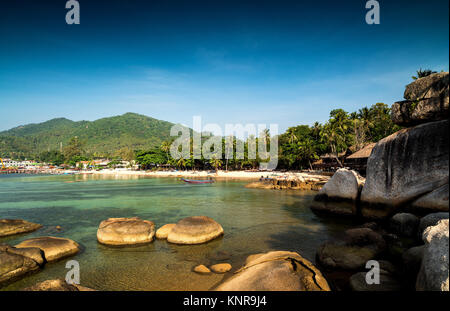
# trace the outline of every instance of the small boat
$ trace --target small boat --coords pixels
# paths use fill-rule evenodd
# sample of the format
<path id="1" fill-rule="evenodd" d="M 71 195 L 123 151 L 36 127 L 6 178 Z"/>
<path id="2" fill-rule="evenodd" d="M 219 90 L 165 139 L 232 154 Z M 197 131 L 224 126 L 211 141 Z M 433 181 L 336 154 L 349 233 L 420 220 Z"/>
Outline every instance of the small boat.
<path id="1" fill-rule="evenodd" d="M 185 182 L 195 184 L 199 184 L 212 183 L 215 181 L 213 180 L 193 180 L 182 178 L 180 179 Z"/>

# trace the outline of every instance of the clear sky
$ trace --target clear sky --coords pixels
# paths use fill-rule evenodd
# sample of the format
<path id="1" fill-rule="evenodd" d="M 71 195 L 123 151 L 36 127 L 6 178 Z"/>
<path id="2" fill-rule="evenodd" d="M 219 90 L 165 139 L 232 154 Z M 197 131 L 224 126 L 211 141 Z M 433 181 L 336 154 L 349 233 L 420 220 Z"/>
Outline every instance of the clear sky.
<path id="1" fill-rule="evenodd" d="M 365 0 L 327 1 L 234 1 L 226 0 L 194 1 L 150 0 L 146 1 L 80 0 L 81 25 L 65 24 L 65 0 L 51 1 L 9 0 L 0 2 L 0 131 L 23 124 L 41 122 L 58 116 L 76 120 L 93 120 L 103 117 L 132 112 L 191 126 L 193 115 L 201 115 L 204 123 L 278 123 L 281 131 L 293 125 L 327 121 L 331 109 L 342 108 L 349 112 L 381 101 L 389 105 L 403 97 L 404 86 L 411 82 L 411 77 L 418 68 L 448 71 L 449 43 L 449 0 L 405 1 L 380 0 L 381 25 L 365 24 Z"/>

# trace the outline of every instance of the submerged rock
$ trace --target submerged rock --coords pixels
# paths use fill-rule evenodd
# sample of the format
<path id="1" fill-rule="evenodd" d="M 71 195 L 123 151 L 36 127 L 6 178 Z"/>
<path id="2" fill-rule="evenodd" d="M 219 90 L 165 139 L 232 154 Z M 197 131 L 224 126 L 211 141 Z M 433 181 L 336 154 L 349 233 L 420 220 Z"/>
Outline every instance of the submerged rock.
<path id="1" fill-rule="evenodd" d="M 410 128 L 401 130 L 379 141 L 373 149 L 368 161 L 366 182 L 361 194 L 362 207 L 361 212 L 363 216 L 371 218 L 384 218 L 395 213 L 398 208 L 448 183 L 449 159 L 449 147 L 448 120 L 444 120 L 420 125 Z M 433 210 L 433 205 L 427 205 L 424 209 Z"/>
<path id="2" fill-rule="evenodd" d="M 78 244 L 74 241 L 66 238 L 52 237 L 38 237 L 30 239 L 24 241 L 15 246 L 17 248 L 37 248 L 41 249 L 44 253 L 45 258 L 47 262 L 55 261 L 74 255 L 79 252 L 80 248 Z"/>
<path id="3" fill-rule="evenodd" d="M 178 244 L 199 244 L 207 242 L 212 240 L 224 234 L 222 226 L 211 218 L 204 216 L 194 216 L 192 217 L 188 217 L 181 220 L 173 227 L 169 234 L 167 238 L 168 242 Z"/>
<path id="4" fill-rule="evenodd" d="M 316 254 L 317 259 L 320 264 L 328 269 L 339 270 L 356 270 L 363 269 L 368 261 L 375 258 L 380 254 L 386 250 L 386 243 L 381 235 L 368 228 L 358 228 L 356 229 L 351 229 L 346 231 L 346 235 L 343 241 L 333 242 L 328 242 L 320 246 Z"/>
<path id="5" fill-rule="evenodd" d="M 366 280 L 366 276 L 367 272 L 359 272 L 355 274 L 350 277 L 350 288 L 354 291 L 399 291 L 403 289 L 401 282 L 395 277 L 390 273 L 380 271 L 380 275 L 379 284 L 369 284 Z"/>
<path id="6" fill-rule="evenodd" d="M 42 225 L 34 223 L 19 219 L 0 219 L 0 237 L 8 236 L 23 233 L 31 232 L 36 230 L 42 227 Z"/>
<path id="7" fill-rule="evenodd" d="M 110 218 L 101 222 L 97 232 L 97 241 L 103 244 L 118 246 L 143 244 L 152 242 L 155 234 L 155 226 L 153 222 L 146 220 L 142 220 L 136 216 L 131 218 Z"/>
<path id="8" fill-rule="evenodd" d="M 156 238 L 159 239 L 167 239 L 168 236 L 170 232 L 176 224 L 167 224 L 165 225 L 164 225 L 156 231 Z"/>
<path id="9" fill-rule="evenodd" d="M 232 268 L 232 266 L 228 263 L 221 263 L 213 265 L 210 267 L 213 272 L 218 273 L 225 273 L 231 270 Z"/>
<path id="10" fill-rule="evenodd" d="M 421 267 L 416 282 L 416 290 L 427 291 L 449 291 L 449 220 L 447 219 L 438 221 L 437 225 L 428 227 L 423 234 L 423 238 L 425 245 Z"/>
<path id="11" fill-rule="evenodd" d="M 195 267 L 194 267 L 193 271 L 197 273 L 204 274 L 211 273 L 211 270 L 207 267 L 204 265 L 199 265 Z"/>
<path id="12" fill-rule="evenodd" d="M 60 279 L 56 279 L 54 280 L 47 280 L 26 288 L 22 290 L 25 291 L 95 291 L 95 290 L 82 286 L 75 284 L 69 284 L 65 282 L 67 281 Z"/>
<path id="13" fill-rule="evenodd" d="M 390 220 L 390 229 L 394 231 L 395 233 L 403 236 L 412 237 L 416 236 L 417 229 L 419 225 L 419 218 L 413 214 L 407 213 L 396 213 Z"/>
<path id="14" fill-rule="evenodd" d="M 307 260 L 300 256 L 298 253 L 285 251 L 276 251 L 268 253 L 253 255 L 248 257 L 245 265 L 234 274 L 235 275 L 217 287 L 217 291 L 329 291 L 330 289 L 327 282 L 318 269 Z"/>

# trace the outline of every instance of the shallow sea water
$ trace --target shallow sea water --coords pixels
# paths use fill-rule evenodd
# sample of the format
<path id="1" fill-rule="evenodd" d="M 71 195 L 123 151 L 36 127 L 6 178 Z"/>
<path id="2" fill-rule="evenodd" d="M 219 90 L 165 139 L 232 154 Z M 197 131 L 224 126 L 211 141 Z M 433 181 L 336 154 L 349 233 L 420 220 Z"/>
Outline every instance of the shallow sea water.
<path id="1" fill-rule="evenodd" d="M 73 239 L 81 245 L 82 251 L 74 256 L 55 263 L 49 263 L 39 272 L 1 289 L 6 290 L 17 290 L 48 279 L 63 278 L 68 271 L 65 267 L 67 260 L 76 259 L 80 265 L 81 285 L 100 290 L 211 290 L 231 274 L 220 274 L 200 275 L 191 271 L 198 264 L 232 263 L 234 272 L 242 265 L 248 255 L 275 250 L 286 250 L 298 252 L 313 263 L 317 247 L 328 239 L 341 235 L 343 231 L 352 225 L 346 221 L 320 218 L 310 211 L 309 206 L 315 191 L 299 191 L 247 189 L 244 181 L 219 181 L 213 184 L 191 185 L 174 178 L 153 178 L 133 176 L 99 176 L 95 175 L 39 176 L 0 175 L 0 218 L 19 218 L 42 224 L 44 227 L 34 232 L 0 239 L 4 243 L 14 245 L 28 238 L 40 236 L 58 236 Z M 221 224 L 225 232 L 223 237 L 202 245 L 181 246 L 170 244 L 163 240 L 156 240 L 148 245 L 136 247 L 112 248 L 97 243 L 96 232 L 100 222 L 110 217 L 130 217 L 134 216 L 153 221 L 158 228 L 167 223 L 174 223 L 186 216 L 207 215 Z M 62 227 L 61 231 L 55 230 L 58 225 Z"/>

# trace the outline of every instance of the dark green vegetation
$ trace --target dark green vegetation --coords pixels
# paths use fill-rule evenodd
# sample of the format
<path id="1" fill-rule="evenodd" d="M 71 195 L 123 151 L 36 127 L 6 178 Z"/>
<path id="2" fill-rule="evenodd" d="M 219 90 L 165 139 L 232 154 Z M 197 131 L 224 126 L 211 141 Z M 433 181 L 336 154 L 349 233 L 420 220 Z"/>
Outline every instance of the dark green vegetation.
<path id="1" fill-rule="evenodd" d="M 81 154 L 90 157 L 112 157 L 124 147 L 132 150 L 147 149 L 160 145 L 163 141 L 168 139 L 172 123 L 133 113 L 127 113 L 123 115 L 101 119 L 94 121 L 82 121 L 76 122 L 63 118 L 53 119 L 43 123 L 20 126 L 0 133 L 0 156 L 19 159 L 28 158 L 48 158 L 49 152 L 53 152 L 58 151 L 64 153 L 65 148 L 75 136 L 79 142 L 78 147 L 83 147 Z M 74 151 L 65 150 L 70 153 Z M 70 159 L 73 154 L 69 154 Z"/>
<path id="2" fill-rule="evenodd" d="M 219 155 L 212 159 L 192 159 L 192 149 L 190 158 L 173 159 L 170 155 L 170 145 L 174 137 L 170 137 L 170 129 L 173 124 L 133 113 L 128 113 L 121 116 L 106 118 L 91 122 L 87 121 L 74 122 L 66 119 L 55 119 L 39 124 L 32 124 L 19 127 L 0 133 L 0 156 L 16 158 L 29 158 L 57 165 L 64 163 L 74 166 L 78 161 L 88 161 L 96 158 L 107 157 L 113 159 L 136 160 L 144 170 L 165 164 L 182 169 L 194 168 L 199 169 L 241 169 L 258 168 L 261 161 L 257 152 L 257 159 L 248 159 L 248 140 L 244 142 L 244 155 L 236 155 L 236 144 L 241 142 L 233 136 L 233 156 L 228 159 Z M 302 125 L 292 127 L 278 137 L 279 143 L 278 169 L 297 169 L 310 168 L 312 163 L 321 155 L 327 153 L 335 156 L 338 162 L 338 154 L 349 150 L 355 152 L 370 142 L 375 142 L 401 129 L 391 122 L 389 106 L 382 103 L 378 103 L 369 108 L 364 108 L 350 114 L 341 109 L 331 110 L 329 119 L 324 125 L 317 122 L 312 126 Z M 254 141 L 257 145 L 260 139 L 264 139 L 270 145 L 270 134 L 268 130 Z M 222 137 L 222 155 L 228 147 Z"/>

